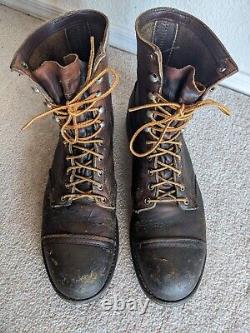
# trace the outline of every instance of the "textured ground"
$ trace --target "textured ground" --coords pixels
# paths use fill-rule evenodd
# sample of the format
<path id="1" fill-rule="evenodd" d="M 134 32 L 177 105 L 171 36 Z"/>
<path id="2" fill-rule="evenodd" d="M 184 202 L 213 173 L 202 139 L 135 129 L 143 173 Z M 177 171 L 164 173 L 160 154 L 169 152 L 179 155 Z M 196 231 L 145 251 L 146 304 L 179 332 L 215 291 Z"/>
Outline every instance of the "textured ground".
<path id="1" fill-rule="evenodd" d="M 102 299 L 89 305 L 67 303 L 56 295 L 48 280 L 42 260 L 40 245 L 40 229 L 43 193 L 57 137 L 57 127 L 51 119 L 46 119 L 37 123 L 25 132 L 20 131 L 21 125 L 45 108 L 40 99 L 30 91 L 30 83 L 26 80 L 10 73 L 8 68 L 12 55 L 26 36 L 42 22 L 4 7 L 0 6 L 0 95 L 1 107 L 0 120 L 1 164 L 0 191 L 1 195 L 0 222 L 0 333 L 29 332 L 77 333 L 88 332 L 216 332 L 248 332 L 247 289 L 247 224 L 249 217 L 249 145 L 250 98 L 224 88 L 219 87 L 213 94 L 213 98 L 228 105 L 233 111 L 233 117 L 227 118 L 215 110 L 203 110 L 196 115 L 186 132 L 186 136 L 204 199 L 207 218 L 208 256 L 205 272 L 201 285 L 194 297 L 184 305 L 165 307 L 149 302 L 140 288 L 133 269 L 130 254 L 128 236 L 129 208 L 130 204 L 128 179 L 130 175 L 129 162 L 125 129 L 125 117 L 128 98 L 134 82 L 136 70 L 135 56 L 114 49 L 110 49 L 110 64 L 121 72 L 121 83 L 114 95 L 115 123 L 115 143 L 116 176 L 118 184 L 118 214 L 120 233 L 120 256 L 111 285 Z"/>

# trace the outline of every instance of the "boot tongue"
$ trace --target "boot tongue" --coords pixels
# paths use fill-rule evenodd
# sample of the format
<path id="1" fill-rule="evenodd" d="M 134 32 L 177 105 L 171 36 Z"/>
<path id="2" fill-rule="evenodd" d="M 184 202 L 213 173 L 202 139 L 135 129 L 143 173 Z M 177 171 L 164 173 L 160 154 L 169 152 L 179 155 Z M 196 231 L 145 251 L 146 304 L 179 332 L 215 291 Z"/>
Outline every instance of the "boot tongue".
<path id="1" fill-rule="evenodd" d="M 183 68 L 179 69 L 171 67 L 167 67 L 164 72 L 163 93 L 163 97 L 172 102 L 180 103 L 189 104 L 195 103 L 202 95 L 205 91 L 205 86 L 200 83 L 195 81 L 195 68 L 189 65 Z M 169 164 L 173 163 L 173 158 L 169 153 L 160 157 L 160 160 L 164 163 Z M 170 170 L 166 170 L 161 173 L 162 177 L 167 179 L 173 176 L 173 172 Z M 168 191 L 171 190 L 174 186 L 166 184 L 164 188 Z M 164 144 L 163 147 L 167 149 L 169 148 L 169 144 Z M 170 134 L 166 137 L 169 139 L 174 134 Z"/>
<path id="2" fill-rule="evenodd" d="M 87 64 L 79 59 L 78 55 L 74 54 L 69 54 L 63 58 L 64 66 L 60 65 L 58 62 L 52 61 L 44 61 L 41 66 L 34 71 L 33 74 L 36 78 L 38 82 L 48 93 L 56 104 L 65 104 L 66 101 L 71 99 L 75 96 L 86 79 Z M 89 136 L 93 133 L 94 127 L 90 126 L 79 130 L 79 136 L 84 137 Z M 92 178 L 92 171 L 84 168 L 76 170 L 76 174 L 80 174 L 82 176 Z M 77 161 L 83 164 L 90 162 L 92 158 L 91 154 L 88 154 Z M 93 114 L 87 113 L 78 117 L 78 121 L 85 121 L 92 118 Z M 86 182 L 77 187 L 84 191 L 89 191 L 91 187 L 90 183 Z M 73 151 L 73 155 L 78 155 L 82 153 L 82 150 L 72 147 Z M 85 144 L 85 148 L 91 149 L 94 144 Z M 71 166 L 69 161 L 66 166 Z"/>
<path id="3" fill-rule="evenodd" d="M 164 72 L 163 95 L 163 97 L 172 102 L 182 103 L 187 104 L 191 104 L 196 102 L 202 95 L 205 91 L 205 86 L 195 80 L 195 67 L 189 65 L 180 69 L 172 67 L 167 67 Z"/>
<path id="4" fill-rule="evenodd" d="M 33 71 L 33 75 L 34 75 L 38 82 L 45 90 L 50 96 L 56 104 L 60 104 L 64 102 L 73 98 L 80 86 L 85 80 L 86 76 L 86 63 L 82 62 L 76 54 L 69 54 L 63 58 L 64 65 L 59 64 L 58 62 L 52 61 L 46 61 L 42 63 L 40 67 Z"/>

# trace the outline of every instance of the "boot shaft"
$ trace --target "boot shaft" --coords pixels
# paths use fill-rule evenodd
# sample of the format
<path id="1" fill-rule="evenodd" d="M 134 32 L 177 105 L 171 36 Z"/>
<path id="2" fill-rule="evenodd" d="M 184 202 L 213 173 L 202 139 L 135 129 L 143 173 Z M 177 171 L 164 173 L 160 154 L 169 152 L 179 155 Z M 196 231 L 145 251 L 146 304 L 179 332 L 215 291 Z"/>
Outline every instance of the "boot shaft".
<path id="1" fill-rule="evenodd" d="M 11 63 L 11 69 L 26 75 L 32 79 L 35 84 L 39 84 L 37 78 L 34 74 L 34 71 L 47 61 L 53 61 L 58 65 L 65 65 L 65 58 L 70 54 L 76 54 L 82 62 L 88 63 L 90 52 L 90 37 L 94 35 L 96 52 L 93 70 L 93 74 L 107 65 L 106 60 L 106 51 L 108 35 L 108 29 L 109 25 L 107 17 L 103 14 L 92 10 L 84 10 L 82 11 L 71 12 L 47 22 L 31 34 L 22 44 L 15 54 Z M 48 92 L 44 91 L 45 96 L 48 100 L 52 99 Z M 40 89 L 44 90 L 42 86 Z"/>
<path id="2" fill-rule="evenodd" d="M 188 14 L 170 8 L 156 8 L 143 13 L 136 21 L 136 28 L 138 47 L 138 66 L 137 81 L 130 99 L 127 122 L 130 144 L 130 150 L 133 155 L 133 172 L 132 193 L 134 201 L 130 229 L 131 251 L 137 276 L 143 289 L 148 296 L 157 302 L 172 303 L 185 300 L 195 292 L 201 280 L 206 260 L 206 223 L 202 197 L 193 168 L 191 159 L 182 134 L 184 128 L 198 109 L 205 106 L 216 107 L 225 114 L 229 114 L 227 108 L 215 101 L 204 98 L 208 90 L 219 81 L 237 71 L 237 66 L 218 39 L 205 24 Z"/>
<path id="3" fill-rule="evenodd" d="M 146 11 L 137 18 L 135 26 L 137 39 L 138 79 L 138 88 L 142 103 L 146 102 L 148 93 L 152 91 L 162 93 L 164 85 L 168 85 L 169 90 L 169 78 L 171 73 L 168 73 L 168 68 L 182 69 L 188 67 L 191 71 L 195 82 L 201 85 L 202 91 L 201 95 L 218 82 L 227 77 L 233 74 L 238 70 L 237 66 L 215 34 L 201 21 L 189 14 L 170 8 L 157 8 Z M 181 80 L 186 73 L 178 73 L 177 70 L 174 76 L 177 81 L 172 84 L 172 89 L 175 89 L 175 85 Z M 191 97 L 192 103 L 192 96 L 188 96 L 188 86 L 185 93 L 187 101 Z M 168 95 L 171 96 L 175 94 L 168 91 Z M 196 90 L 199 92 L 199 86 Z"/>
<path id="4" fill-rule="evenodd" d="M 183 202 L 192 209 L 196 207 L 196 192 L 195 177 L 190 157 L 182 135 L 182 129 L 191 118 L 194 110 L 204 105 L 214 105 L 227 114 L 224 108 L 210 100 L 204 100 L 205 95 L 211 87 L 219 81 L 231 75 L 237 71 L 237 66 L 216 36 L 205 24 L 189 14 L 169 8 L 158 8 L 147 11 L 139 16 L 135 24 L 138 50 L 137 59 L 137 81 L 130 100 L 128 118 L 128 130 L 130 138 L 130 150 L 134 156 L 133 161 L 134 166 L 133 173 L 133 191 L 135 208 L 139 210 L 153 208 L 160 196 L 164 201 L 168 200 L 174 204 Z M 165 193 L 170 193 L 167 199 Z"/>
<path id="5" fill-rule="evenodd" d="M 115 203 L 115 184 L 113 170 L 113 114 L 111 92 L 117 83 L 117 75 L 114 70 L 107 67 L 107 58 L 106 53 L 108 33 L 108 19 L 104 14 L 91 10 L 84 10 L 69 13 L 48 22 L 39 28 L 28 37 L 17 51 L 11 63 L 11 69 L 27 76 L 33 81 L 34 90 L 41 94 L 50 109 L 53 113 L 60 126 L 61 136 L 52 167 L 52 172 L 56 178 L 55 183 L 56 188 L 53 192 L 53 205 L 57 206 L 63 204 L 61 201 L 63 184 L 77 182 L 78 189 L 70 185 L 66 192 L 67 199 L 73 191 L 83 193 L 93 192 L 98 203 L 103 206 L 103 202 L 97 199 L 105 198 L 105 206 L 114 207 Z M 114 82 L 109 86 L 109 74 L 111 74 Z M 64 174 L 63 179 L 57 179 L 61 174 Z M 84 181 L 89 178 L 90 182 Z M 86 166 L 81 168 L 81 164 Z"/>

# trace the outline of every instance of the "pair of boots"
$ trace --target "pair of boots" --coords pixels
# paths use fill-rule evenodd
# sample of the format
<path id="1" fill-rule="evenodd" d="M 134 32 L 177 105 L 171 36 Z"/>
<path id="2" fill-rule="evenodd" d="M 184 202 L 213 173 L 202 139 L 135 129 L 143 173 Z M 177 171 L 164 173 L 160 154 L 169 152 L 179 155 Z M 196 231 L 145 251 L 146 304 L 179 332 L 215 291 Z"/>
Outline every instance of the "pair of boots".
<path id="1" fill-rule="evenodd" d="M 205 219 L 202 199 L 182 132 L 194 113 L 204 106 L 215 106 L 227 115 L 229 111 L 222 105 L 212 100 L 204 98 L 208 91 L 219 81 L 237 71 L 237 66 L 218 39 L 205 24 L 188 14 L 170 8 L 155 8 L 144 13 L 135 21 L 138 47 L 138 62 L 137 81 L 130 98 L 127 116 L 127 129 L 133 161 L 133 175 L 132 186 L 133 208 L 130 229 L 131 250 L 135 269 L 142 288 L 149 297 L 158 302 L 177 302 L 193 294 L 200 282 L 206 259 L 206 236 Z M 10 68 L 28 76 L 34 83 L 34 91 L 42 95 L 49 110 L 32 119 L 26 126 L 48 115 L 53 115 L 59 124 L 60 134 L 44 197 L 42 232 L 42 250 L 45 264 L 51 283 L 59 295 L 69 300 L 87 301 L 100 295 L 110 282 L 116 264 L 118 251 L 118 229 L 115 209 L 116 201 L 116 187 L 113 162 L 113 113 L 111 95 L 118 82 L 118 73 L 108 66 L 106 53 L 108 29 L 108 20 L 106 16 L 93 10 L 83 10 L 69 13 L 46 23 L 30 35 L 15 54 Z"/>

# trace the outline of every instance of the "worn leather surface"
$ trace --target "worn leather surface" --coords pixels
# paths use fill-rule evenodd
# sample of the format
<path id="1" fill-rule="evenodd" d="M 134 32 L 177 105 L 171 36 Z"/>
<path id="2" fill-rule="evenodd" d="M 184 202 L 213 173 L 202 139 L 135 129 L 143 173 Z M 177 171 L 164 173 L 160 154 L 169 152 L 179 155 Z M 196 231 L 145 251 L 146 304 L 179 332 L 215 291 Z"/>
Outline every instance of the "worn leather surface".
<path id="1" fill-rule="evenodd" d="M 66 156 L 68 152 L 60 135 L 50 172 L 44 198 L 42 233 L 42 247 L 46 268 L 53 286 L 62 297 L 71 300 L 88 300 L 100 294 L 110 281 L 116 262 L 118 247 L 118 234 L 115 210 L 116 198 L 116 184 L 114 176 L 113 151 L 113 113 L 111 96 L 109 96 L 95 104 L 95 108 L 101 106 L 105 109 L 100 118 L 104 125 L 98 136 L 104 142 L 95 149 L 103 155 L 103 160 L 95 159 L 95 167 L 103 169 L 103 173 L 98 175 L 96 173 L 92 175 L 94 179 L 103 184 L 102 190 L 92 184 L 94 193 L 103 195 L 106 199 L 106 203 L 85 199 L 77 200 L 69 204 L 61 200 L 62 196 L 70 192 L 64 186 L 69 177 L 66 173 L 67 165 Z M 48 22 L 35 31 L 26 39 L 13 58 L 10 68 L 30 77 L 37 90 L 42 96 L 48 105 L 52 103 L 65 103 L 77 93 L 84 82 L 90 51 L 90 37 L 94 36 L 96 52 L 93 69 L 93 76 L 99 73 L 107 67 L 107 59 L 106 55 L 108 20 L 103 14 L 90 10 L 71 12 Z M 104 92 L 109 88 L 109 79 L 106 74 L 101 82 L 95 82 L 88 91 L 89 94 L 99 91 Z M 81 135 L 86 134 L 82 130 Z M 90 190 L 89 186 L 84 190 Z"/>
<path id="2" fill-rule="evenodd" d="M 57 104 L 63 103 L 64 99 L 69 100 L 72 98 L 81 85 L 85 81 L 86 73 L 86 63 L 80 60 L 77 54 L 69 54 L 63 58 L 63 66 L 56 61 L 44 61 L 38 68 L 33 71 L 33 75 L 36 79 L 38 81 L 39 85 L 43 87 Z"/>
<path id="3" fill-rule="evenodd" d="M 181 137 L 182 147 L 178 152 L 181 156 L 181 162 L 175 159 L 175 163 L 182 172 L 175 180 L 185 185 L 185 191 L 175 190 L 178 197 L 185 195 L 188 199 L 190 204 L 176 203 L 146 203 L 145 198 L 153 198 L 157 195 L 156 190 L 151 190 L 149 185 L 156 182 L 156 175 L 149 175 L 148 170 L 154 167 L 154 159 L 133 157 L 133 171 L 132 192 L 134 209 L 131 221 L 130 234 L 133 260 L 139 281 L 145 292 L 156 301 L 171 302 L 180 301 L 191 295 L 199 284 L 205 264 L 206 254 L 206 234 L 205 217 L 202 198 L 196 179 L 189 153 L 182 135 Z M 150 102 L 149 93 L 159 93 L 170 101 L 187 104 L 191 104 L 204 97 L 208 90 L 219 81 L 237 71 L 236 65 L 222 44 L 209 28 L 203 23 L 189 14 L 174 9 L 164 8 L 155 8 L 144 13 L 136 20 L 136 29 L 138 48 L 138 61 L 137 80 L 129 102 L 129 107 L 142 105 Z M 129 139 L 138 128 L 150 121 L 150 115 L 145 111 L 127 113 L 127 127 Z M 142 152 L 146 150 L 146 141 L 150 138 L 146 130 L 137 140 L 135 144 L 136 150 Z M 174 158 L 170 156 L 164 156 L 164 163 L 172 163 Z M 152 73 L 156 79 L 153 81 L 149 78 Z M 164 176 L 169 177 L 172 173 L 168 171 Z"/>

